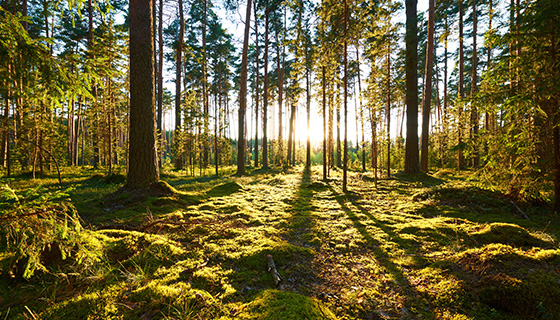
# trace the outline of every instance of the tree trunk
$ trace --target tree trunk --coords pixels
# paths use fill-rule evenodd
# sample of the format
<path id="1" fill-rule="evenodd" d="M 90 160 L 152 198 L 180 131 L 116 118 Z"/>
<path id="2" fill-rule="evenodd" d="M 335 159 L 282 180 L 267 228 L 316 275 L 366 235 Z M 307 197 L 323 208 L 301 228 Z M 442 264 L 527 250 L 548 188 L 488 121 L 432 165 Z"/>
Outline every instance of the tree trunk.
<path id="1" fill-rule="evenodd" d="M 179 0 L 179 31 L 177 47 L 176 52 L 176 61 L 175 102 L 175 130 L 174 139 L 178 149 L 179 148 L 180 138 L 180 134 L 182 130 L 182 123 L 181 118 L 182 114 L 181 109 L 181 90 L 182 64 L 182 60 L 184 36 L 185 23 L 184 19 L 183 6 L 183 0 Z M 175 163 L 175 169 L 180 170 L 183 168 L 183 161 L 182 157 L 181 152 L 178 152 L 176 156 Z"/>
<path id="2" fill-rule="evenodd" d="M 347 125 L 347 110 L 348 87 L 347 54 L 348 22 L 348 15 L 347 0 L 344 0 L 344 51 L 343 55 L 344 75 L 344 135 L 344 145 L 343 168 L 343 182 L 342 191 L 347 193 L 347 168 L 348 156 Z"/>
<path id="3" fill-rule="evenodd" d="M 278 33 L 276 37 L 277 43 L 277 59 L 278 81 L 278 112 L 279 116 L 278 121 L 279 126 L 278 135 L 278 158 L 280 162 L 282 162 L 283 156 L 283 126 L 282 122 L 283 116 L 283 73 L 284 71 L 283 66 L 283 62 L 281 66 L 281 57 L 283 56 L 280 51 L 279 42 L 280 44 Z"/>
<path id="4" fill-rule="evenodd" d="M 390 61 L 390 45 L 388 44 L 386 56 L 387 70 L 386 94 L 386 125 L 387 147 L 387 175 L 390 179 L 391 175 L 391 158 L 390 153 L 391 147 L 390 130 L 391 108 L 391 75 L 390 70 L 391 66 Z"/>
<path id="5" fill-rule="evenodd" d="M 458 128 L 457 126 L 458 134 L 458 170 L 463 170 L 465 166 L 464 164 L 463 143 L 463 123 L 462 116 L 463 108 L 462 103 L 463 105 L 462 99 L 464 99 L 464 69 L 463 34 L 463 0 L 459 0 L 459 76 L 458 91 L 459 95 L 458 108 Z"/>
<path id="6" fill-rule="evenodd" d="M 337 120 L 336 118 L 337 136 L 336 146 L 337 150 L 337 160 L 336 158 L 338 168 L 342 168 L 342 160 L 341 139 L 341 132 L 340 123 L 341 119 L 340 110 L 340 84 L 337 84 L 336 99 L 336 112 Z M 338 76 L 338 71 L 337 74 Z"/>
<path id="7" fill-rule="evenodd" d="M 287 156 L 287 160 L 286 164 L 289 166 L 294 164 L 292 162 L 291 164 L 292 154 L 292 142 L 293 144 L 292 137 L 293 137 L 292 133 L 294 128 L 293 127 L 293 121 L 295 112 L 294 111 L 295 109 L 294 105 L 293 96 L 290 100 L 291 107 L 290 110 L 289 126 L 288 137 L 288 145 Z"/>
<path id="8" fill-rule="evenodd" d="M 311 71 L 307 70 L 307 98 L 306 102 L 307 112 L 307 132 L 306 153 L 306 170 L 307 174 L 310 174 L 311 158 L 311 152 L 310 131 L 310 116 L 311 94 L 311 83 L 310 76 L 311 78 L 310 72 Z"/>
<path id="9" fill-rule="evenodd" d="M 130 24 L 130 124 L 129 149 L 129 167 L 126 187 L 131 188 L 139 188 L 155 183 L 159 180 L 159 173 L 157 161 L 156 135 L 155 126 L 154 68 L 153 53 L 154 48 L 152 39 L 153 35 L 152 22 L 152 0 L 130 0 L 129 10 Z"/>
<path id="10" fill-rule="evenodd" d="M 258 148 L 259 144 L 259 127 L 258 123 L 259 115 L 259 60 L 259 43 L 258 22 L 256 18 L 255 19 L 255 23 L 256 45 L 256 79 L 255 84 L 256 88 L 255 99 L 255 131 L 254 154 L 254 162 L 255 168 L 258 167 L 259 159 L 259 152 Z M 255 6 L 255 17 L 257 16 L 257 6 Z"/>
<path id="11" fill-rule="evenodd" d="M 265 40 L 264 63 L 264 81 L 263 104 L 263 143 L 262 141 L 263 149 L 263 158 L 262 160 L 263 168 L 268 168 L 268 150 L 267 133 L 268 129 L 267 127 L 268 121 L 267 117 L 268 107 L 268 57 L 269 35 L 269 14 L 268 1 L 265 7 Z"/>
<path id="12" fill-rule="evenodd" d="M 417 52 L 417 0 L 406 0 L 406 37 L 405 35 L 406 47 L 405 67 L 406 75 L 406 93 L 407 115 L 407 132 L 405 152 L 405 172 L 410 174 L 419 173 L 418 136 L 418 101 Z"/>
<path id="13" fill-rule="evenodd" d="M 239 132 L 238 137 L 237 173 L 237 175 L 241 175 L 245 174 L 245 119 L 247 99 L 247 74 L 248 54 L 249 38 L 250 30 L 251 8 L 252 1 L 248 0 L 247 4 L 244 37 L 244 41 L 242 55 L 242 60 L 240 74 L 240 87 L 239 104 L 240 102 L 238 117 L 238 128 Z M 265 142 L 263 138 L 263 165 L 264 167 Z"/>
<path id="14" fill-rule="evenodd" d="M 435 1 L 433 0 L 429 0 L 428 34 L 426 57 L 426 72 L 425 70 L 426 79 L 424 87 L 424 97 L 422 103 L 422 124 L 421 147 L 421 170 L 428 173 L 428 156 L 429 150 L 428 146 L 429 138 L 430 114 L 432 91 L 432 76 L 433 66 L 434 44 L 434 39 Z"/>
<path id="15" fill-rule="evenodd" d="M 164 143 L 163 144 L 164 139 L 163 135 L 164 131 L 162 120 L 163 116 L 163 61 L 164 63 L 163 56 L 163 4 L 164 0 L 159 0 L 159 8 L 158 21 L 159 19 L 158 27 L 159 63 L 157 64 L 158 70 L 157 84 L 158 88 L 157 93 L 157 121 L 158 137 L 160 140 L 158 151 L 159 151 L 159 157 L 158 155 L 160 169 L 163 163 Z"/>
<path id="16" fill-rule="evenodd" d="M 361 78 L 360 65 L 359 50 L 358 52 L 359 47 L 357 44 L 356 49 L 356 50 L 358 69 L 358 95 L 360 107 L 360 120 L 362 136 L 361 135 L 362 155 L 362 171 L 366 173 L 366 156 L 365 141 L 364 120 L 363 103 L 361 93 Z"/>
<path id="17" fill-rule="evenodd" d="M 209 110 L 208 91 L 207 68 L 206 40 L 207 16 L 207 0 L 203 0 L 203 12 L 202 35 L 202 61 L 203 83 L 203 92 L 204 114 L 204 135 L 203 148 L 204 146 L 203 155 L 203 163 L 205 169 L 208 166 L 209 162 L 209 134 L 210 131 L 209 126 Z"/>
<path id="18" fill-rule="evenodd" d="M 327 113 L 326 106 L 326 87 L 325 66 L 323 65 L 321 69 L 322 73 L 322 100 L 323 122 L 323 180 L 327 181 L 327 116 L 326 111 Z"/>
<path id="19" fill-rule="evenodd" d="M 477 66 L 478 62 L 477 49 L 477 0 L 473 0 L 473 46 L 472 69 L 471 96 L 474 100 L 477 90 Z M 471 141 L 473 148 L 473 168 L 479 168 L 478 140 L 478 123 L 479 119 L 476 101 L 471 102 Z"/>

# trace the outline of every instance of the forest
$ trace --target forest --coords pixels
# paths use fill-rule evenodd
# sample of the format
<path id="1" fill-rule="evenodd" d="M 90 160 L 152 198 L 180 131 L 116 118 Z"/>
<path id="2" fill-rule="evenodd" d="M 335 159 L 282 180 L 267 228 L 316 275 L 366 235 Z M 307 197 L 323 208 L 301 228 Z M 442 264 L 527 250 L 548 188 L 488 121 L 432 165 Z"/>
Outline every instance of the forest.
<path id="1" fill-rule="evenodd" d="M 560 34 L 560 2 L 556 0 L 341 0 L 0 0 L 0 319 L 560 319 Z"/>

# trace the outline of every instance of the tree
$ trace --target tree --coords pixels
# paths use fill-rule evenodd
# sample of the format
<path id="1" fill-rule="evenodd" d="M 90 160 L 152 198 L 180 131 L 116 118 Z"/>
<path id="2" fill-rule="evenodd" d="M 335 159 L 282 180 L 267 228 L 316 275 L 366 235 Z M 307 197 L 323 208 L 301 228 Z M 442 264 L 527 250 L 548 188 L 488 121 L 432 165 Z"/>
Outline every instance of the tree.
<path id="1" fill-rule="evenodd" d="M 154 71 L 154 57 L 152 13 L 152 0 L 130 0 L 129 7 L 130 38 L 129 42 L 130 50 L 130 123 L 129 146 L 129 164 L 126 187 L 131 188 L 141 188 L 159 181 L 159 171 L 157 163 L 157 156 L 155 122 Z"/>
<path id="2" fill-rule="evenodd" d="M 181 119 L 182 115 L 181 108 L 181 78 L 183 70 L 182 60 L 183 56 L 183 52 L 185 23 L 184 15 L 183 0 L 178 0 L 179 12 L 179 30 L 177 42 L 176 55 L 176 68 L 175 91 L 175 129 L 174 138 L 177 149 L 178 147 L 180 138 L 181 126 Z M 183 167 L 183 160 L 180 151 L 177 151 L 175 162 L 175 168 L 180 171 Z"/>
<path id="3" fill-rule="evenodd" d="M 422 101 L 422 124 L 421 147 L 421 170 L 428 173 L 428 152 L 430 115 L 432 91 L 432 73 L 433 67 L 434 45 L 434 31 L 435 7 L 434 0 L 429 0 L 428 36 L 426 59 L 426 66 L 424 90 L 424 97 Z"/>
<path id="4" fill-rule="evenodd" d="M 418 136 L 418 97 L 417 56 L 417 0 L 406 0 L 406 34 L 405 38 L 406 44 L 406 60 L 405 64 L 406 74 L 406 94 L 407 116 L 407 131 L 405 153 L 405 172 L 413 174 L 419 172 Z"/>
<path id="5" fill-rule="evenodd" d="M 245 174 L 245 117 L 247 100 L 247 75 L 248 53 L 251 12 L 251 6 L 252 0 L 248 0 L 247 4 L 244 37 L 240 75 L 239 107 L 238 120 L 238 144 L 237 167 L 236 175 L 241 175 Z M 263 148 L 263 158 L 264 156 L 264 146 Z M 264 165 L 264 158 L 263 160 L 263 167 Z"/>
<path id="6" fill-rule="evenodd" d="M 463 28 L 463 0 L 459 0 L 459 65 L 458 100 L 457 104 L 458 106 L 458 115 L 457 119 L 458 141 L 457 147 L 458 155 L 458 170 L 463 170 L 465 166 L 464 162 L 463 145 L 463 130 L 462 115 L 463 109 L 462 104 L 465 97 L 464 92 L 464 61 Z"/>

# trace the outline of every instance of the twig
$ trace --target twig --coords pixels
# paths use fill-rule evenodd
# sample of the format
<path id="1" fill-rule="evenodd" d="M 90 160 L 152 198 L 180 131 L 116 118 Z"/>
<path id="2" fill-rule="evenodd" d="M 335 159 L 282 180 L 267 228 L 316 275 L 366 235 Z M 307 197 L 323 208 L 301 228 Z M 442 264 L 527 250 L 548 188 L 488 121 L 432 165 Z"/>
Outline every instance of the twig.
<path id="1" fill-rule="evenodd" d="M 269 271 L 272 275 L 276 286 L 281 282 L 281 278 L 277 270 L 273 259 L 271 255 L 267 255 L 268 273 Z"/>
<path id="2" fill-rule="evenodd" d="M 511 200 L 509 200 L 510 202 L 516 209 L 525 219 L 530 220 L 530 219 L 526 213 L 518 206 Z"/>

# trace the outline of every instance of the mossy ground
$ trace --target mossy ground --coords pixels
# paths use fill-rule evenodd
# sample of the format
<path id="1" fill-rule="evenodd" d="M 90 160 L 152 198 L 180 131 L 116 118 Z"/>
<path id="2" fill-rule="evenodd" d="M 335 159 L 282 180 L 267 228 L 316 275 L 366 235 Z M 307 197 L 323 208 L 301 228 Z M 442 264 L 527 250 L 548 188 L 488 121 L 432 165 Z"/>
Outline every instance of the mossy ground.
<path id="1" fill-rule="evenodd" d="M 72 187 L 71 196 L 96 246 L 98 261 L 78 270 L 69 267 L 72 263 L 50 267 L 50 272 L 37 275 L 28 280 L 0 279 L 0 318 L 31 319 L 346 319 L 560 319 L 560 249 L 558 243 L 560 223 L 548 208 L 518 204 L 532 219 L 525 220 L 508 198 L 501 194 L 476 188 L 459 176 L 451 174 L 437 176 L 396 174 L 392 179 L 380 179 L 376 188 L 369 173 L 350 172 L 349 193 L 342 194 L 340 172 L 333 170 L 329 181 L 320 181 L 321 167 L 314 167 L 310 176 L 302 174 L 302 167 L 281 172 L 259 170 L 242 177 L 206 177 L 190 178 L 174 171 L 163 175 L 163 180 L 176 189 L 173 193 L 141 199 L 123 192 L 114 196 L 123 183 L 117 177 L 92 176 L 91 170 L 65 176 L 65 187 Z M 275 289 L 271 273 L 267 272 L 266 255 L 272 255 L 283 282 Z M 17 178 L 9 183 L 15 188 L 28 188 L 28 180 Z M 60 188 L 53 179 L 39 180 L 48 188 Z"/>

